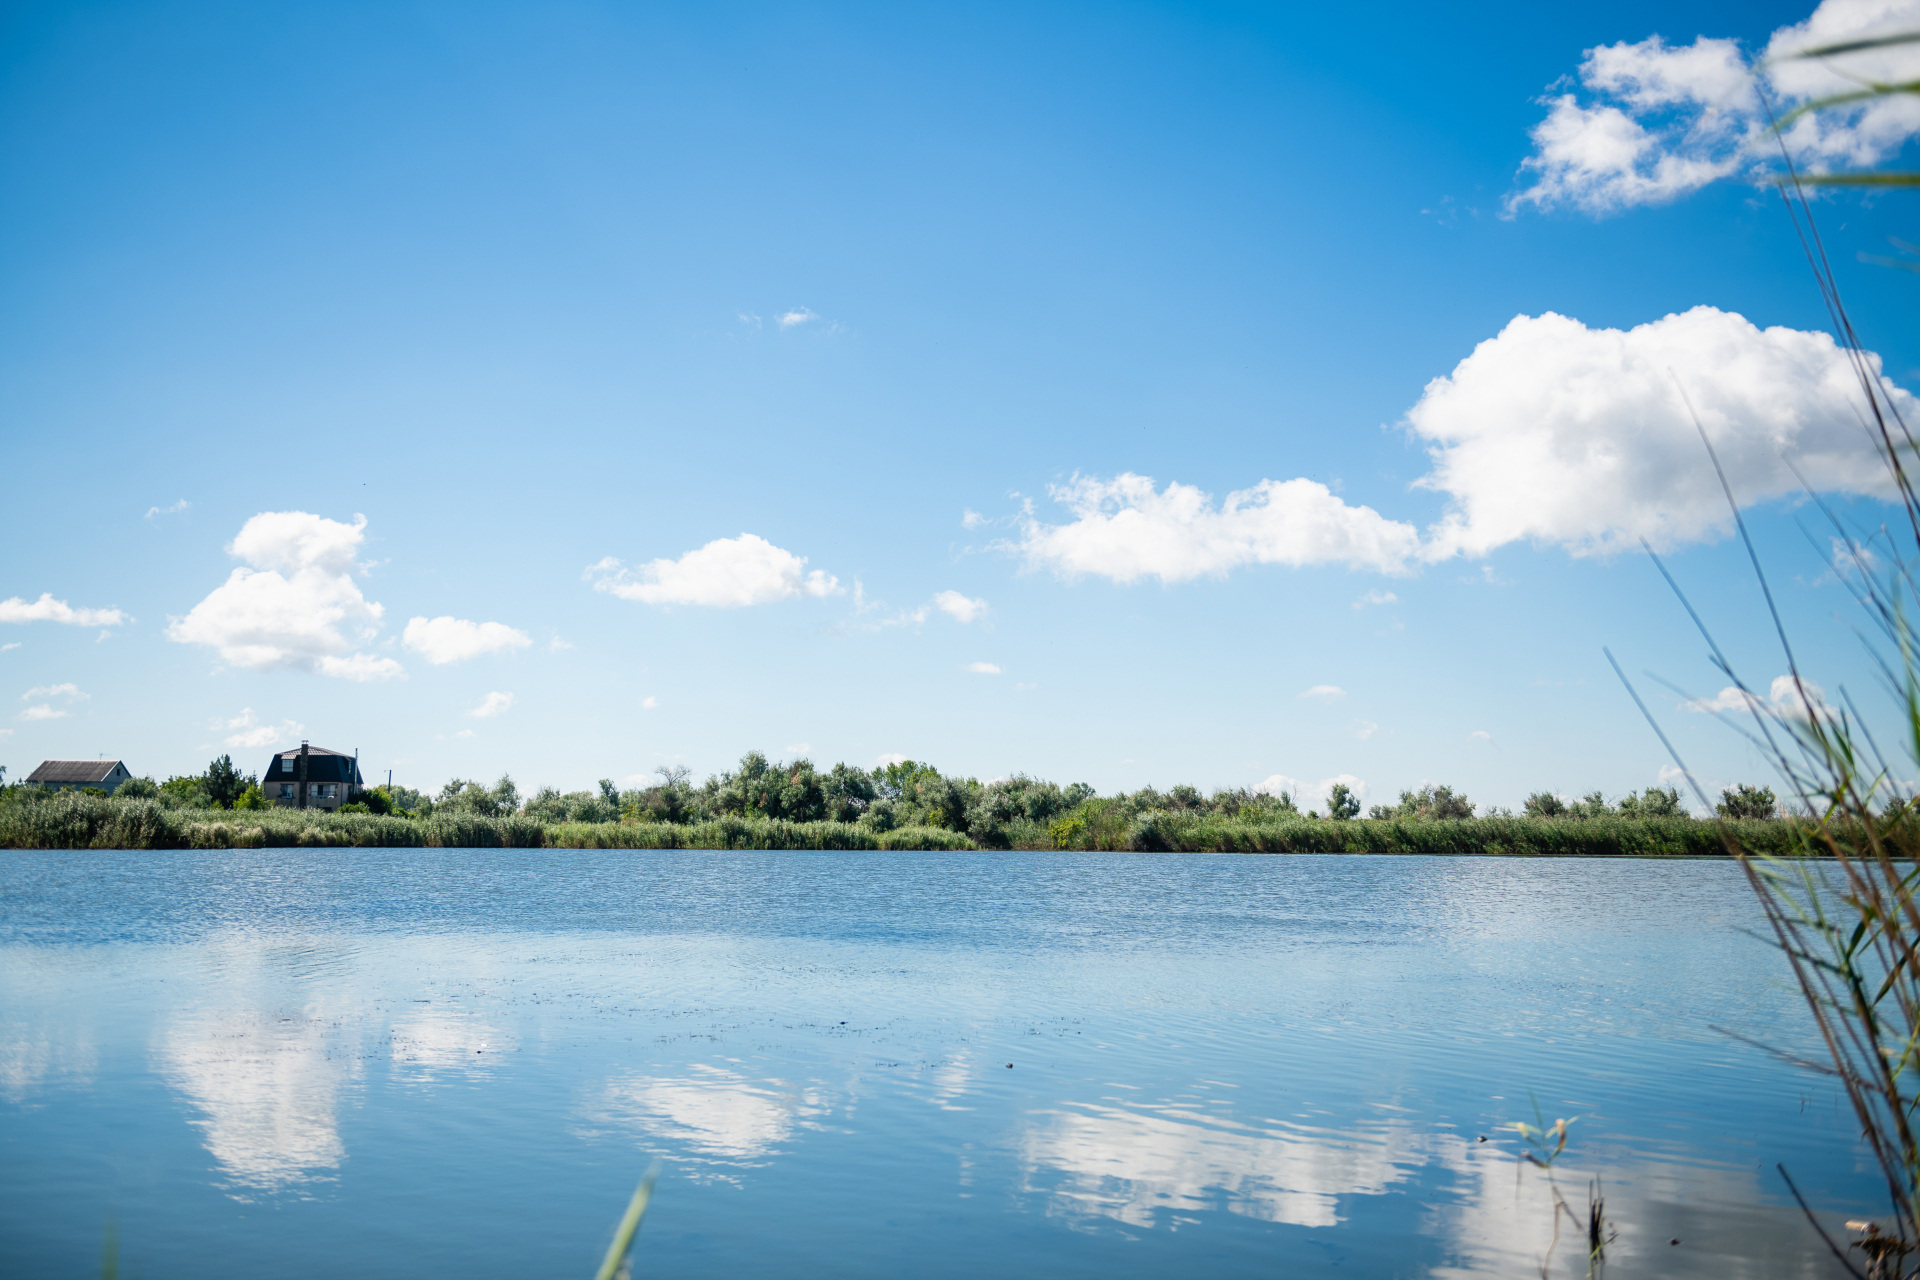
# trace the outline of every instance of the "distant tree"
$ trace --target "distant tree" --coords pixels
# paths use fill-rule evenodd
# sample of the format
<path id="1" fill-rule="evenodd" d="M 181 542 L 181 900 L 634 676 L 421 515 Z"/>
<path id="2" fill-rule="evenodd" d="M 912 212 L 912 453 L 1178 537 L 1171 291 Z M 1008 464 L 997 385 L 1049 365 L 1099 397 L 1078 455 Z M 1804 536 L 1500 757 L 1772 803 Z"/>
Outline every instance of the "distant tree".
<path id="1" fill-rule="evenodd" d="M 1779 816 L 1776 798 L 1770 788 L 1740 784 L 1723 790 L 1716 810 L 1721 817 L 1732 819 L 1774 819 Z"/>
<path id="2" fill-rule="evenodd" d="M 174 776 L 159 785 L 160 801 L 169 808 L 182 809 L 203 809 L 213 807 L 213 802 L 207 791 L 204 776 Z"/>
<path id="3" fill-rule="evenodd" d="M 1179 811 L 1188 811 L 1203 810 L 1207 808 L 1206 800 L 1196 788 L 1190 785 L 1181 784 L 1175 786 L 1167 793 L 1165 807 L 1170 810 Z"/>
<path id="4" fill-rule="evenodd" d="M 922 783 L 941 776 L 931 765 L 908 759 L 876 767 L 871 773 L 878 797 L 896 801 L 913 801 Z"/>
<path id="5" fill-rule="evenodd" d="M 1556 794 L 1545 792 L 1537 792 L 1527 797 L 1524 807 L 1525 816 L 1530 818 L 1547 819 L 1563 817 L 1569 813 L 1568 806 Z"/>
<path id="6" fill-rule="evenodd" d="M 1597 790 L 1568 805 L 1568 816 L 1585 819 L 1591 819 L 1611 816 L 1616 812 L 1606 801 L 1602 792 Z"/>
<path id="7" fill-rule="evenodd" d="M 434 801 L 420 792 L 400 785 L 383 784 L 361 794 L 371 813 L 406 817 L 425 816 L 431 812 Z"/>
<path id="8" fill-rule="evenodd" d="M 520 805 L 519 792 L 509 775 L 503 774 L 494 787 L 489 788 L 476 781 L 453 779 L 444 785 L 433 806 L 438 809 L 443 807 L 453 812 L 468 812 L 487 817 L 510 816 L 518 812 Z"/>
<path id="9" fill-rule="evenodd" d="M 881 797 L 874 800 L 860 817 L 860 824 L 875 832 L 883 832 L 895 829 L 900 823 L 894 800 Z"/>
<path id="10" fill-rule="evenodd" d="M 968 794 L 964 784 L 933 772 L 931 778 L 924 777 L 916 782 L 917 806 L 918 815 L 924 824 L 964 832 L 968 827 Z"/>
<path id="11" fill-rule="evenodd" d="M 1651 787 L 1638 794 L 1630 792 L 1623 796 L 1617 806 L 1617 811 L 1622 817 L 1637 818 L 1678 818 L 1687 816 L 1676 788 Z"/>
<path id="12" fill-rule="evenodd" d="M 1377 806 L 1369 814 L 1375 817 L 1383 816 L 1405 820 L 1465 820 L 1474 816 L 1476 806 L 1464 795 L 1456 794 L 1450 786 L 1427 784 L 1418 791 L 1402 791 L 1398 804 L 1383 813 L 1383 807 Z"/>
<path id="13" fill-rule="evenodd" d="M 251 776 L 243 776 L 235 767 L 229 755 L 224 754 L 211 762 L 203 776 L 206 794 L 214 807 L 230 810 L 238 798 L 254 780 Z"/>
<path id="14" fill-rule="evenodd" d="M 247 786 L 235 800 L 232 807 L 236 810 L 263 810 L 271 807 L 261 787 L 250 779 Z"/>
<path id="15" fill-rule="evenodd" d="M 161 793 L 158 786 L 150 777 L 135 777 L 123 782 L 114 793 L 117 798 L 140 799 L 157 799 Z"/>
<path id="16" fill-rule="evenodd" d="M 1328 816 L 1335 820 L 1348 820 L 1358 816 L 1361 807 L 1359 800 L 1344 783 L 1334 783 L 1331 789 L 1328 801 Z"/>
<path id="17" fill-rule="evenodd" d="M 879 792 L 871 775 L 865 770 L 839 763 L 823 778 L 823 795 L 827 817 L 833 821 L 850 823 L 859 821 L 871 804 L 879 798 Z"/>

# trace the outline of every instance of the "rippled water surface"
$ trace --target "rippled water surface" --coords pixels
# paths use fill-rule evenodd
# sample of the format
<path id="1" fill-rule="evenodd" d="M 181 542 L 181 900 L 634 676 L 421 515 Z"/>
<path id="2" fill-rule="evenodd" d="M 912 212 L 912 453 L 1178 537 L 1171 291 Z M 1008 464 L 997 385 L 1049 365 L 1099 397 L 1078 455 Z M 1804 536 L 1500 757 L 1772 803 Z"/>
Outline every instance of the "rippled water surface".
<path id="1" fill-rule="evenodd" d="M 1713 1029 L 1811 1053 L 1810 1026 L 1774 955 L 1747 935 L 1757 916 L 1737 867 L 1707 862 L 1108 855 L 292 850 L 178 853 L 0 852 L 0 1261 L 9 1275 L 96 1276 L 109 1223 L 121 1239 L 122 1274 L 140 1277 L 589 1277 L 636 1179 L 656 1156 L 665 1169 L 636 1253 L 641 1276 L 1535 1275 L 1554 1227 L 1544 1177 L 1518 1165 L 1511 1121 L 1578 1115 L 1559 1185 L 1581 1210 L 1597 1177 L 1615 1230 L 1611 1267 L 1622 1276 L 1827 1276 L 1838 1270 L 1785 1195 L 1776 1161 L 1835 1219 L 1874 1211 L 1875 1188 L 1832 1088 Z M 1557 1274 L 1580 1274 L 1564 1229 Z"/>

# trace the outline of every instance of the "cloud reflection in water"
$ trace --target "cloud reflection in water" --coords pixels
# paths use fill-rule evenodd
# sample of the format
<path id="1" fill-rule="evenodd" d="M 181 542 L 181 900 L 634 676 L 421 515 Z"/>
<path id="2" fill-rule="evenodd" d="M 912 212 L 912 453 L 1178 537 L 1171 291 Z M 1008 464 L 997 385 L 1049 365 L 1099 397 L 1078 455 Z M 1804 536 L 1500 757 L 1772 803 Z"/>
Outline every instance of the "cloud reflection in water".
<path id="1" fill-rule="evenodd" d="M 268 1191 L 313 1178 L 338 1167 L 345 1155 L 336 1119 L 340 1089 L 357 1071 L 357 1061 L 336 1043 L 337 1031 L 324 1019 L 311 1016 L 291 1018 L 231 1007 L 203 1010 L 178 1019 L 161 1033 L 155 1054 L 162 1075 L 203 1113 L 194 1123 L 204 1131 L 206 1148 L 233 1184 Z"/>
<path id="2" fill-rule="evenodd" d="M 1382 1194 L 1426 1159 L 1426 1143 L 1400 1124 L 1339 1134 L 1292 1126 L 1257 1127 L 1180 1106 L 1127 1107 L 1086 1104 L 1049 1113 L 1022 1139 L 1024 1189 L 1049 1195 L 1049 1211 L 1075 1216 L 1100 1215 L 1140 1227 L 1154 1226 L 1156 1212 L 1220 1209 L 1264 1221 L 1314 1227 L 1338 1225 L 1338 1196 Z"/>
<path id="3" fill-rule="evenodd" d="M 825 1095 L 816 1088 L 796 1088 L 780 1080 L 754 1081 L 730 1068 L 697 1064 L 683 1077 L 628 1076 L 611 1080 L 583 1113 L 590 1124 L 633 1131 L 669 1149 L 662 1154 L 694 1165 L 752 1167 L 763 1163 L 799 1129 L 831 1110 Z M 723 1178 L 717 1171 L 708 1176 Z"/>

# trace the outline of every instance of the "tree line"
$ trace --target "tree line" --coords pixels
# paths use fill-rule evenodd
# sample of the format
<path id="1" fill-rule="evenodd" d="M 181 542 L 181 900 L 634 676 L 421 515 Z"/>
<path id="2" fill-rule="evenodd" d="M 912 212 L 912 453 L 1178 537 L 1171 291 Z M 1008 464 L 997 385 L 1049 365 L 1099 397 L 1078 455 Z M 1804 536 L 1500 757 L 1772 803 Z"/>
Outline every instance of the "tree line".
<path id="1" fill-rule="evenodd" d="M 1324 811 L 1301 808 L 1292 793 L 1235 788 L 1203 793 L 1194 786 L 1150 787 L 1103 797 L 1085 783 L 1059 784 L 1022 775 L 987 782 L 946 774 L 924 761 L 904 760 L 866 769 L 839 763 L 824 771 L 805 758 L 780 763 L 752 750 L 735 767 L 694 783 L 686 767 L 662 766 L 646 785 L 622 788 L 608 777 L 593 790 L 566 792 L 545 786 L 526 796 L 507 774 L 491 785 L 456 777 L 432 794 L 397 785 L 365 789 L 339 811 L 425 818 L 433 816 L 526 817 L 541 823 L 653 823 L 685 825 L 723 819 L 852 824 L 878 834 L 912 826 L 958 832 L 987 847 L 1057 843 L 1074 830 L 1120 826 L 1154 813 L 1242 822 L 1284 820 L 1440 822 L 1489 817 L 1568 821 L 1608 818 L 1685 820 L 1689 815 L 1676 789 L 1653 787 L 1608 801 L 1599 790 L 1572 801 L 1545 791 L 1529 795 L 1519 815 L 1495 806 L 1484 813 L 1467 796 L 1444 784 L 1402 791 L 1396 803 L 1372 805 L 1362 819 L 1360 800 L 1347 784 L 1333 784 Z M 252 774 L 244 774 L 223 754 L 199 774 L 129 780 L 117 789 L 117 797 L 152 800 L 169 809 L 247 810 L 272 808 Z M 1743 784 L 1724 790 L 1716 810 L 1722 818 L 1777 819 L 1782 813 L 1772 789 Z M 35 787 L 15 786 L 0 795 L 12 799 Z"/>

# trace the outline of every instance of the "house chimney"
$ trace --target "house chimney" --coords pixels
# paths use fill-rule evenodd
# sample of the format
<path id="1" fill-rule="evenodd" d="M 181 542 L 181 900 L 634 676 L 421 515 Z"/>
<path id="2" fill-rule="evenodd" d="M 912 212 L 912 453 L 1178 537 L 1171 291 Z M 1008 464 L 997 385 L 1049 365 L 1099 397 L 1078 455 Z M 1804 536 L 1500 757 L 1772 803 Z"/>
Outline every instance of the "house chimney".
<path id="1" fill-rule="evenodd" d="M 309 745 L 308 740 L 302 739 L 300 747 L 298 777 L 298 808 L 305 810 L 308 806 Z"/>

